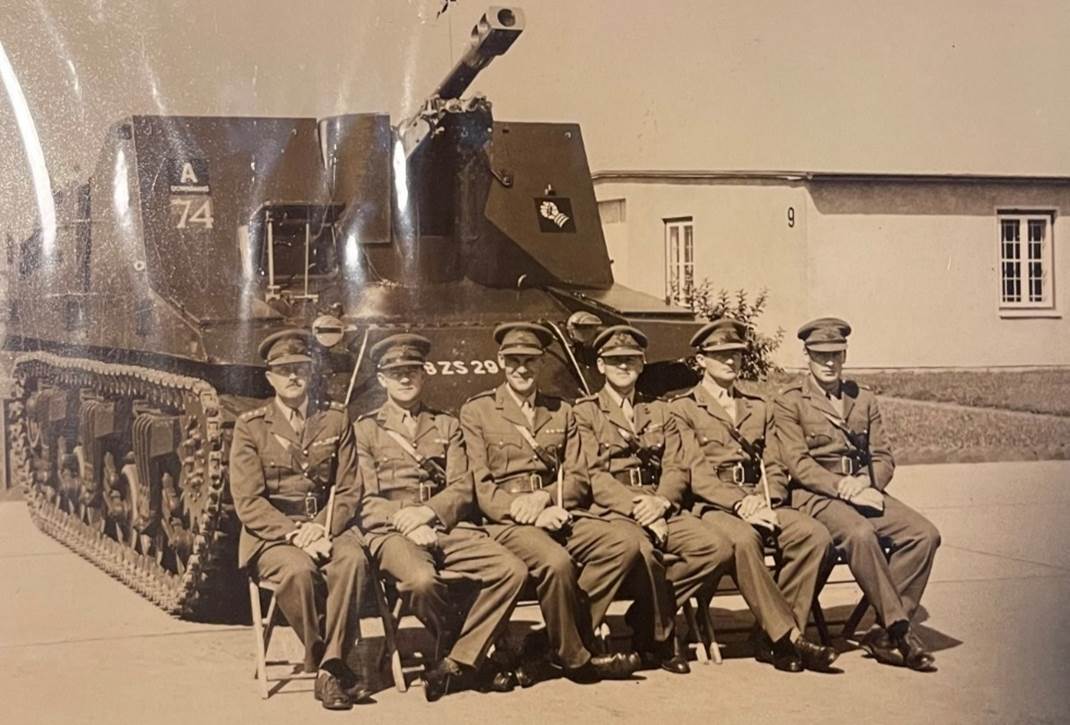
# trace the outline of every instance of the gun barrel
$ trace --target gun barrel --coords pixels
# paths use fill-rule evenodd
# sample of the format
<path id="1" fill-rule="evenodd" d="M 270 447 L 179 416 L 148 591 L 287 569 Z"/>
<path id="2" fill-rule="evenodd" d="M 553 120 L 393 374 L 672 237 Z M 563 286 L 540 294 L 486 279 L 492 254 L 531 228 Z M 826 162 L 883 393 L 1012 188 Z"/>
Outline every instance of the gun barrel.
<path id="1" fill-rule="evenodd" d="M 459 98 L 465 91 L 481 70 L 489 64 L 496 56 L 504 54 L 525 28 L 525 20 L 523 10 L 517 7 L 490 6 L 472 30 L 471 37 L 465 52 L 453 68 L 440 83 L 434 94 L 443 99 Z"/>

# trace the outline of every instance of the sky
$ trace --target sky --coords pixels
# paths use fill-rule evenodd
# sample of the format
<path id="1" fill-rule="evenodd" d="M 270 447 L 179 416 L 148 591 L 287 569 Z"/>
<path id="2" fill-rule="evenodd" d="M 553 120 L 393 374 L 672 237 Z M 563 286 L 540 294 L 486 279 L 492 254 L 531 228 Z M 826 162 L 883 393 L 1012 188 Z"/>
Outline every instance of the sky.
<path id="1" fill-rule="evenodd" d="M 580 122 L 592 169 L 712 169 L 994 173 L 1070 176 L 1070 3 L 1060 0 L 1026 2 L 902 0 L 724 1 L 527 0 L 526 30 L 507 54 L 491 63 L 472 87 L 492 100 L 496 119 Z M 62 186 L 91 173 L 107 126 L 131 114 L 323 116 L 346 112 L 387 111 L 397 120 L 414 111 L 454 62 L 485 5 L 474 0 L 457 0 L 439 17 L 442 0 L 176 0 L 4 0 L 0 9 L 0 40 L 40 143 L 48 184 Z M 0 96 L 0 233 L 23 234 L 37 216 L 29 153 L 8 91 Z"/>

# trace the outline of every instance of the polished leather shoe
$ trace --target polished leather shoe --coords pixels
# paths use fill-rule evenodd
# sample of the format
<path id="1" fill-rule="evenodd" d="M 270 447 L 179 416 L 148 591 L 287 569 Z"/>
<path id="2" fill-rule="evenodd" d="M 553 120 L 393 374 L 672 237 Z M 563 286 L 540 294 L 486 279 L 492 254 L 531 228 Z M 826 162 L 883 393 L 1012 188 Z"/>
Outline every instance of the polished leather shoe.
<path id="1" fill-rule="evenodd" d="M 558 676 L 557 670 L 551 665 L 548 652 L 532 654 L 526 654 L 522 650 L 512 671 L 516 682 L 521 688 L 528 688 L 538 683 Z"/>
<path id="2" fill-rule="evenodd" d="M 517 678 L 514 672 L 510 669 L 500 667 L 497 663 L 486 659 L 475 675 L 475 689 L 481 692 L 511 692 L 517 685 Z"/>
<path id="3" fill-rule="evenodd" d="M 804 668 L 802 657 L 795 644 L 791 642 L 787 634 L 771 645 L 771 661 L 776 670 L 787 672 L 801 672 Z"/>
<path id="4" fill-rule="evenodd" d="M 910 628 L 903 634 L 894 638 L 896 647 L 902 655 L 904 664 L 911 669 L 922 672 L 931 672 L 936 670 L 935 659 L 917 633 Z"/>
<path id="5" fill-rule="evenodd" d="M 653 649 L 640 652 L 641 665 L 643 669 L 653 669 L 658 668 L 674 674 L 688 674 L 691 670 L 684 651 L 678 642 L 670 643 L 658 643 Z"/>
<path id="6" fill-rule="evenodd" d="M 596 655 L 591 657 L 589 664 L 598 674 L 601 679 L 629 679 L 636 670 L 634 658 L 620 653 L 605 655 Z"/>
<path id="7" fill-rule="evenodd" d="M 811 642 L 803 637 L 801 637 L 793 643 L 800 656 L 805 669 L 818 672 L 827 672 L 838 657 L 838 652 L 831 647 L 821 645 Z"/>
<path id="8" fill-rule="evenodd" d="M 336 676 L 344 690 L 354 704 L 370 701 L 373 694 L 372 688 L 360 681 L 358 675 L 350 668 L 346 665 L 342 665 L 341 670 Z"/>
<path id="9" fill-rule="evenodd" d="M 447 658 L 443 658 L 433 667 L 425 671 L 423 678 L 425 699 L 429 702 L 435 702 L 451 692 L 455 692 L 464 688 L 464 672 L 460 665 Z"/>
<path id="10" fill-rule="evenodd" d="M 888 632 L 883 628 L 877 627 L 866 634 L 860 642 L 860 647 L 868 654 L 882 664 L 900 666 L 904 664 L 903 658 L 897 650 Z"/>
<path id="11" fill-rule="evenodd" d="M 314 698 L 320 702 L 324 708 L 330 710 L 348 710 L 352 708 L 353 704 L 338 678 L 329 672 L 322 670 L 317 674 L 314 686 Z"/>

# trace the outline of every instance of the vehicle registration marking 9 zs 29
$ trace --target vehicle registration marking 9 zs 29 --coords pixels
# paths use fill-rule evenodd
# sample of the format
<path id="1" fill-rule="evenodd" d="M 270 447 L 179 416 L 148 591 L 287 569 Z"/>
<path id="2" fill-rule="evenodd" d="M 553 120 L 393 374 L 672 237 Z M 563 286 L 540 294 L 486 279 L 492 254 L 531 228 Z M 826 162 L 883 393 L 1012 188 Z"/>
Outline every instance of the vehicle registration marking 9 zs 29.
<path id="1" fill-rule="evenodd" d="M 472 360 L 467 362 L 460 360 L 450 360 L 428 361 L 424 363 L 424 368 L 428 375 L 491 375 L 496 374 L 501 370 L 495 360 Z"/>

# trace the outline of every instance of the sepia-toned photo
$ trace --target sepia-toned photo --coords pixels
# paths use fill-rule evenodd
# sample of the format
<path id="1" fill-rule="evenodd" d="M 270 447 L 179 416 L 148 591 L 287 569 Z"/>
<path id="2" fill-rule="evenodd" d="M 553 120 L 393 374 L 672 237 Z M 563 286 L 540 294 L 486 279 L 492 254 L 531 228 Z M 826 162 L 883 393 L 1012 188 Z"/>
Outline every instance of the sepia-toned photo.
<path id="1" fill-rule="evenodd" d="M 1069 6 L 1059 2 L 631 2 L 548 0 L 490 6 L 471 0 L 150 1 L 6 0 L 0 10 L 0 648 L 5 723 L 286 723 L 358 717 L 370 722 L 1058 723 L 1070 719 L 1070 635 L 1060 618 L 1070 597 L 1070 332 L 1061 285 L 1070 281 L 1070 149 Z"/>

